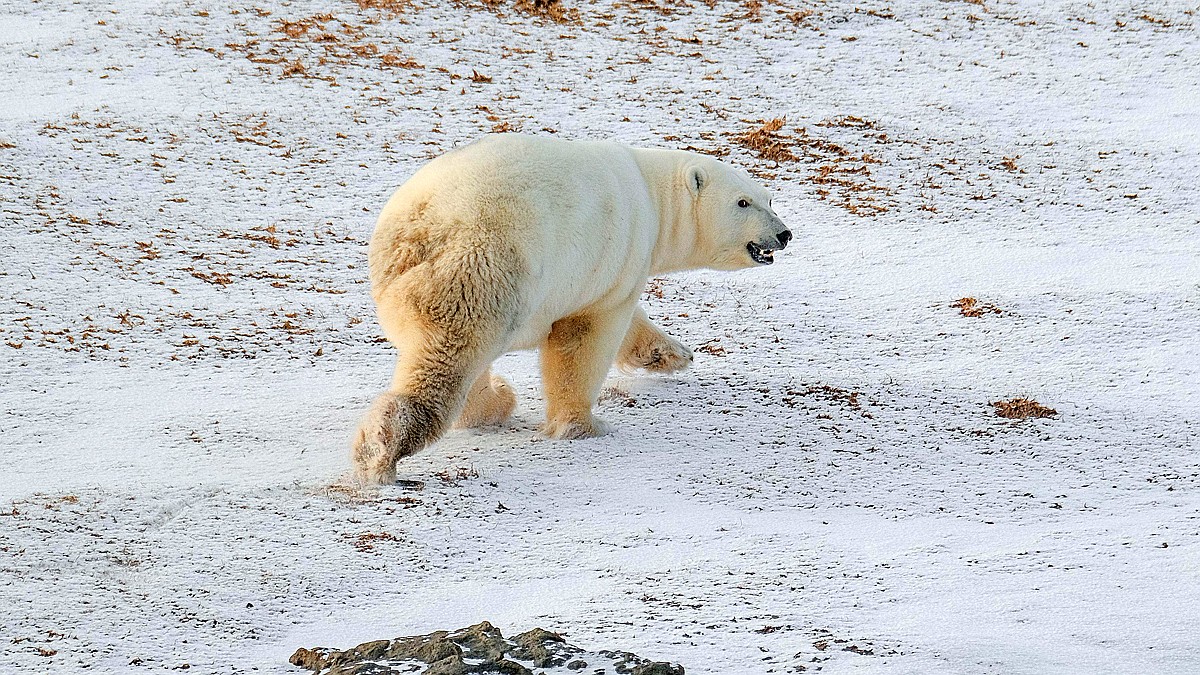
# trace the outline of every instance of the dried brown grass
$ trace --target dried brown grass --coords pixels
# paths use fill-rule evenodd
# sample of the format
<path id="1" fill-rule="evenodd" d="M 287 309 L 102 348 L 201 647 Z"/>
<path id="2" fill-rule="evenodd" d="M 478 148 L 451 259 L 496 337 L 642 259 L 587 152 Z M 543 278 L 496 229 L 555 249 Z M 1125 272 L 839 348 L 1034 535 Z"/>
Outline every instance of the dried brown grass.
<path id="1" fill-rule="evenodd" d="M 795 140 L 790 137 L 780 133 L 786 122 L 786 118 L 775 118 L 768 121 L 762 122 L 761 126 L 732 136 L 734 141 L 753 152 L 757 158 L 778 163 L 799 161 L 800 157 L 791 150 Z"/>
<path id="2" fill-rule="evenodd" d="M 1032 399 L 1024 398 L 1015 398 L 1007 400 L 990 403 L 995 409 L 996 415 L 1003 418 L 1023 420 L 1031 417 L 1036 418 L 1047 418 L 1057 416 L 1057 411 L 1051 408 L 1042 405 Z"/>
<path id="3" fill-rule="evenodd" d="M 814 126 L 830 128 L 828 127 L 834 127 L 860 129 L 878 129 L 875 122 L 861 117 L 849 115 L 831 118 L 820 122 Z"/>
<path id="4" fill-rule="evenodd" d="M 818 187 L 816 193 L 821 200 L 833 197 L 833 203 L 855 215 L 874 216 L 887 212 L 889 208 L 877 196 L 892 194 L 889 190 L 874 182 L 870 166 L 882 162 L 873 155 L 866 152 L 858 153 L 836 142 L 810 134 L 806 127 L 796 128 L 789 133 L 784 131 L 786 118 L 775 118 L 770 120 L 753 122 L 756 126 L 746 131 L 729 135 L 734 142 L 751 151 L 756 158 L 780 165 L 801 162 L 817 164 L 810 175 L 804 177 Z M 815 127 L 844 128 L 863 133 L 874 144 L 888 142 L 887 134 L 879 133 L 875 122 L 854 116 L 842 116 L 817 123 Z M 758 176 L 770 179 L 777 176 L 757 171 Z"/>
<path id="5" fill-rule="evenodd" d="M 371 10 L 380 10 L 397 13 L 403 12 L 413 8 L 413 2 L 410 0 L 355 0 L 356 4 L 362 9 Z"/>
<path id="6" fill-rule="evenodd" d="M 980 303 L 975 297 L 963 297 L 950 304 L 950 307 L 959 309 L 960 314 L 965 317 L 978 318 L 990 313 L 993 314 L 1001 314 L 1002 310 L 990 303 Z"/>
<path id="7" fill-rule="evenodd" d="M 384 54 L 379 57 L 380 64 L 385 67 L 392 68 L 417 69 L 422 69 L 425 67 L 410 57 L 406 57 L 397 51 L 394 50 Z"/>
<path id="8" fill-rule="evenodd" d="M 350 535 L 345 535 L 350 541 L 355 550 L 364 553 L 377 553 L 376 548 L 377 545 L 384 542 L 397 542 L 401 541 L 397 536 L 385 531 L 378 532 L 367 532 L 352 536 Z"/>
<path id="9" fill-rule="evenodd" d="M 478 478 L 480 474 L 477 470 L 472 467 L 456 466 L 452 467 L 446 467 L 433 475 L 446 484 L 456 485 L 461 481 Z"/>
<path id="10" fill-rule="evenodd" d="M 520 12 L 531 16 L 545 18 L 560 24 L 579 23 L 579 13 L 577 9 L 566 6 L 559 0 L 517 0 L 514 4 L 514 9 Z"/>
<path id="11" fill-rule="evenodd" d="M 378 19 L 367 18 L 363 25 L 327 12 L 299 18 L 276 20 L 273 25 L 274 32 L 282 37 L 261 41 L 248 32 L 247 41 L 225 43 L 226 48 L 245 55 L 251 62 L 279 67 L 281 77 L 299 77 L 336 83 L 335 74 L 342 68 L 355 66 L 385 69 L 423 69 L 423 65 L 401 53 L 399 48 L 368 39 L 366 24 L 377 23 Z M 396 13 L 413 7 L 412 2 L 387 0 L 356 0 L 358 7 Z"/>

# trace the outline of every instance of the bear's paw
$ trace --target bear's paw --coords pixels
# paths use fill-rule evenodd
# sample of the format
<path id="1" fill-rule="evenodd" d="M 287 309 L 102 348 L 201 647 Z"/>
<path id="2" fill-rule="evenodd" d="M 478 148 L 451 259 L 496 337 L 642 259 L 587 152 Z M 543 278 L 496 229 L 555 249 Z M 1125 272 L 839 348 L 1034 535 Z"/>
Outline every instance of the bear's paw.
<path id="1" fill-rule="evenodd" d="M 641 369 L 650 372 L 662 374 L 669 374 L 683 371 L 690 367 L 694 359 L 692 350 L 675 339 L 663 335 L 651 341 L 635 344 L 633 348 L 621 355 L 618 364 L 622 370 L 629 372 Z"/>
<path id="2" fill-rule="evenodd" d="M 556 440 L 572 440 L 596 437 L 607 435 L 614 431 L 614 427 L 609 423 L 599 419 L 592 417 L 588 420 L 566 419 L 549 420 L 542 424 L 540 428 L 541 434 L 548 438 Z"/>

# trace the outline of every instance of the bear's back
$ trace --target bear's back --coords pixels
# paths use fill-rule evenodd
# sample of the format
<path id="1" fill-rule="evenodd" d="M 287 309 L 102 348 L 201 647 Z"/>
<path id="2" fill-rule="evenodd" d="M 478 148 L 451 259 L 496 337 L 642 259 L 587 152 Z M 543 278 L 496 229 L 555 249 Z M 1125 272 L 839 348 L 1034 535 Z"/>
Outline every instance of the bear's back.
<path id="1" fill-rule="evenodd" d="M 448 175 L 474 179 L 475 184 L 484 184 L 521 177 L 535 177 L 542 181 L 566 174 L 572 174 L 581 168 L 600 165 L 612 168 L 622 165 L 632 156 L 630 147 L 611 141 L 570 141 L 549 137 L 507 133 L 503 134 L 489 134 L 438 157 L 424 166 L 413 178 L 417 178 L 424 173 L 432 173 L 444 178 Z"/>
<path id="2" fill-rule="evenodd" d="M 381 219 L 401 223 L 414 220 L 437 221 L 444 225 L 489 222 L 500 215 L 507 224 L 518 229 L 546 218 L 571 220 L 584 213 L 622 210 L 609 202 L 637 201 L 637 196 L 646 194 L 645 180 L 630 148 L 612 141 L 567 141 L 554 138 L 516 134 L 489 134 L 476 141 L 449 152 L 427 163 L 395 192 Z M 419 213 L 426 217 L 413 219 Z"/>

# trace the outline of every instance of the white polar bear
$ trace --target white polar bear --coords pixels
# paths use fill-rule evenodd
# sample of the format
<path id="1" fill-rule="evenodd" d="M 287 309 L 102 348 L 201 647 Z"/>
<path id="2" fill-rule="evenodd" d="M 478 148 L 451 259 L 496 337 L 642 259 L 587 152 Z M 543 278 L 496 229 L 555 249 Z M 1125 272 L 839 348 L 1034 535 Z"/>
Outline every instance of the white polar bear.
<path id="1" fill-rule="evenodd" d="M 509 383 L 490 372 L 490 364 L 505 351 L 539 348 L 547 410 L 543 433 L 552 438 L 578 438 L 605 434 L 609 428 L 591 413 L 610 365 L 670 372 L 688 367 L 692 352 L 651 323 L 637 301 L 650 276 L 696 268 L 731 270 L 772 263 L 772 252 L 785 246 L 792 235 L 772 210 L 769 192 L 741 171 L 705 155 L 681 151 L 631 148 L 614 142 L 574 142 L 504 133 L 488 136 L 429 162 L 393 194 L 380 216 L 369 248 L 370 279 L 381 325 L 399 353 L 391 389 L 377 398 L 357 429 L 352 454 L 358 480 L 365 483 L 393 483 L 397 461 L 437 440 L 455 420 L 460 426 L 497 425 L 509 417 L 516 403 Z"/>

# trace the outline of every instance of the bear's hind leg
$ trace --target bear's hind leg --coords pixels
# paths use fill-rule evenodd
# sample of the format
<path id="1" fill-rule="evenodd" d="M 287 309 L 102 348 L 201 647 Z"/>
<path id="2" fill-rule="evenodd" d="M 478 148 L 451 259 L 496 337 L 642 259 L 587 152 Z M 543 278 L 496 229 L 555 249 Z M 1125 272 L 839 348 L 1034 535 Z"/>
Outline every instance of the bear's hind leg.
<path id="1" fill-rule="evenodd" d="M 492 374 L 489 366 L 475 381 L 468 394 L 465 406 L 455 426 L 461 428 L 468 428 L 498 425 L 504 423 L 511 415 L 516 405 L 516 396 L 510 384 L 501 376 Z"/>
<path id="2" fill-rule="evenodd" d="M 385 312 L 381 302 L 381 322 L 400 351 L 391 388 L 376 399 L 360 423 L 352 445 L 352 457 L 358 482 L 369 484 L 388 484 L 394 482 L 398 460 L 419 451 L 441 437 L 463 409 L 470 386 L 497 356 L 501 347 L 483 336 L 496 336 L 501 333 L 482 323 L 479 330 L 464 332 L 448 327 L 439 327 L 425 317 L 407 315 L 389 306 Z"/>
<path id="3" fill-rule="evenodd" d="M 630 371 L 640 369 L 663 374 L 679 372 L 685 370 L 692 364 L 693 355 L 690 349 L 667 334 L 649 320 L 644 310 L 638 305 L 619 351 L 616 364 L 623 370 Z"/>
<path id="4" fill-rule="evenodd" d="M 446 412 L 440 403 L 392 390 L 378 396 L 360 422 L 351 448 L 356 478 L 362 484 L 390 484 L 396 480 L 396 465 L 399 459 L 412 454 L 431 443 L 444 432 Z"/>
<path id="5" fill-rule="evenodd" d="M 541 430 L 549 438 L 570 439 L 600 436 L 611 432 L 610 425 L 593 417 L 592 411 L 605 377 L 613 362 L 629 324 L 636 302 L 629 302 L 613 309 L 588 312 L 556 321 L 540 350 L 547 409 L 546 421 Z"/>

